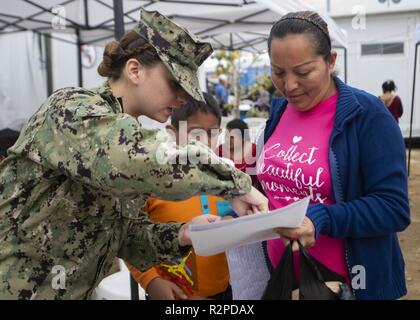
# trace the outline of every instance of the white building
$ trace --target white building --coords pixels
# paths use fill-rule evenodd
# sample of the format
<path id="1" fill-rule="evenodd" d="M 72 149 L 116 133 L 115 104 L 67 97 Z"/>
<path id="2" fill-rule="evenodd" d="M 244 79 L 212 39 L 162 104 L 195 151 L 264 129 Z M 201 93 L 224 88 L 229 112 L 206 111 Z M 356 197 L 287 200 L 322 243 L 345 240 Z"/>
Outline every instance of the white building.
<path id="1" fill-rule="evenodd" d="M 400 124 L 404 136 L 408 136 L 410 120 L 414 67 L 414 60 L 416 37 L 416 25 L 420 25 L 420 0 L 317 0 L 305 0 L 317 9 L 330 15 L 340 27 L 346 31 L 348 36 L 348 72 L 347 79 L 349 84 L 379 96 L 382 92 L 381 85 L 386 80 L 390 79 L 394 80 L 398 88 L 397 94 L 401 97 L 403 103 L 404 111 Z M 414 136 L 420 137 L 420 51 L 417 58 L 417 73 L 414 110 L 413 131 Z M 420 41 L 420 36 L 417 36 L 417 41 Z"/>

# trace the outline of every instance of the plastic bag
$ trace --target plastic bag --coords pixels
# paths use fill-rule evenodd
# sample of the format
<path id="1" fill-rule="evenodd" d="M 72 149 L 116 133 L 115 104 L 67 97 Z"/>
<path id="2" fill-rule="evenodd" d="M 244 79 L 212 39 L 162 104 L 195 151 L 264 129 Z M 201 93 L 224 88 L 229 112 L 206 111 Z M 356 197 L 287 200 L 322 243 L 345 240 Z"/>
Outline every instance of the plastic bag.
<path id="1" fill-rule="evenodd" d="M 293 266 L 293 260 L 292 241 L 287 247 L 279 264 L 273 271 L 262 298 L 262 300 L 290 300 L 298 298 L 300 300 L 354 300 L 353 294 L 344 277 L 330 270 L 318 261 L 309 255 L 299 241 L 299 262 L 300 278 L 298 282 L 295 276 Z"/>

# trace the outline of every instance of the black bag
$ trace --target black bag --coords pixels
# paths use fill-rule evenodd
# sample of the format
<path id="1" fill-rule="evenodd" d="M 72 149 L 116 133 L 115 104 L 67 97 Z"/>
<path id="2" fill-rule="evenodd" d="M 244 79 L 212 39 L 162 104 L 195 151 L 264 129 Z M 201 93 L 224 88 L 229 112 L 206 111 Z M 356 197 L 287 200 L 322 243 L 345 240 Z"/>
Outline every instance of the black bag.
<path id="1" fill-rule="evenodd" d="M 294 264 L 293 259 L 292 244 L 290 243 L 286 248 L 281 260 L 276 268 L 271 272 L 271 276 L 268 282 L 264 293 L 261 300 L 291 300 L 293 288 L 297 287 L 295 280 L 294 273 Z"/>
<path id="2" fill-rule="evenodd" d="M 262 298 L 262 300 L 292 300 L 292 296 L 294 296 L 298 293 L 299 300 L 355 300 L 353 294 L 344 277 L 330 270 L 318 261 L 309 255 L 304 247 L 298 241 L 300 258 L 299 260 L 300 280 L 298 283 L 294 274 L 292 243 L 287 246 L 285 251 L 279 264 L 273 271 Z"/>

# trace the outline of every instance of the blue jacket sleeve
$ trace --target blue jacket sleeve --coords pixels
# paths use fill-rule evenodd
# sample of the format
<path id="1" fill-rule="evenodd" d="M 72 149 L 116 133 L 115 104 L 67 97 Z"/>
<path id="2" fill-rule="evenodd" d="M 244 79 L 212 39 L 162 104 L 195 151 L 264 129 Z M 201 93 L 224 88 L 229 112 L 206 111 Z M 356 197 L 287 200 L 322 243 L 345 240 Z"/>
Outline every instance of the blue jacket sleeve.
<path id="1" fill-rule="evenodd" d="M 308 208 L 307 215 L 314 224 L 317 236 L 320 232 L 336 238 L 360 237 L 375 237 L 397 232 L 404 230 L 410 224 L 410 214 L 408 196 L 405 147 L 399 127 L 389 114 L 380 111 L 377 107 L 374 111 L 369 112 L 358 129 L 358 139 L 354 143 L 358 148 L 359 157 L 355 159 L 351 157 L 349 161 L 359 161 L 359 172 L 353 172 L 349 174 L 358 174 L 362 191 L 359 197 L 331 205 L 313 205 Z"/>

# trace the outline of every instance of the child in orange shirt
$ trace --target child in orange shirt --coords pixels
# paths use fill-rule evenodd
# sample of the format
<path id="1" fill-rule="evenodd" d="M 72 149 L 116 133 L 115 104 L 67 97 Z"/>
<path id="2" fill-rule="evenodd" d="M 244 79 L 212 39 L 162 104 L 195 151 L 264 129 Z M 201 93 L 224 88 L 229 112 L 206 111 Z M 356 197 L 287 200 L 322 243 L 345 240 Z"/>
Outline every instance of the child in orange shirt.
<path id="1" fill-rule="evenodd" d="M 167 300 L 192 298 L 231 299 L 231 293 L 229 285 L 229 275 L 225 253 L 207 257 L 196 256 L 192 249 L 177 265 L 159 264 L 144 272 L 140 271 L 132 266 L 127 265 L 133 276 L 145 290 L 150 298 L 154 300 Z M 188 139 L 195 139 L 210 146 L 216 146 L 218 136 L 220 132 L 221 114 L 216 101 L 211 95 L 203 93 L 207 103 L 191 100 L 183 107 L 174 111 L 171 120 L 171 125 L 167 127 L 168 131 L 173 131 L 178 144 L 182 143 L 182 135 L 188 132 Z M 224 217 L 233 213 L 229 203 L 222 198 L 211 196 L 196 196 L 184 201 L 166 201 L 150 198 L 144 208 L 151 220 L 162 223 L 173 222 L 187 222 L 200 214 L 212 214 Z M 181 121 L 187 121 L 186 126 Z"/>

